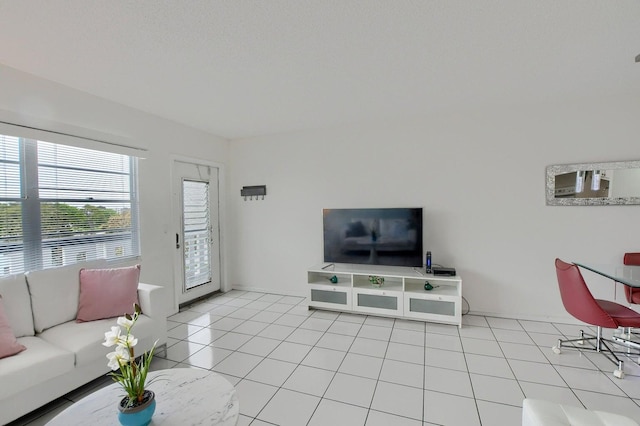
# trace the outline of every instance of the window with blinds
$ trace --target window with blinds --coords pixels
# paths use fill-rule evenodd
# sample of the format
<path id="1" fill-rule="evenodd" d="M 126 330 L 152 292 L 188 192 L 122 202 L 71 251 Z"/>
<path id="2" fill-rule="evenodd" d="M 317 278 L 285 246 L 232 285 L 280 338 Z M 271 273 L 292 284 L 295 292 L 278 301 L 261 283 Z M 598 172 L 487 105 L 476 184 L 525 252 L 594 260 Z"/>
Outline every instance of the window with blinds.
<path id="1" fill-rule="evenodd" d="M 66 265 L 86 260 L 119 258 L 139 255 L 136 185 L 137 158 L 130 156 L 69 146 L 30 139 L 0 135 L 0 276 L 27 271 Z"/>

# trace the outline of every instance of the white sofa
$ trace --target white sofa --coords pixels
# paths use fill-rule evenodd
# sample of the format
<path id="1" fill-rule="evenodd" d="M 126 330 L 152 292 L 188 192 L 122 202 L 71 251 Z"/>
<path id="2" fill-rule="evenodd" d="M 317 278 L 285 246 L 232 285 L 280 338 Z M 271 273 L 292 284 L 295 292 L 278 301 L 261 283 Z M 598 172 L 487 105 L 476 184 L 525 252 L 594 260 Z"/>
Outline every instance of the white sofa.
<path id="1" fill-rule="evenodd" d="M 80 264 L 10 276 L 0 280 L 0 294 L 10 326 L 19 343 L 28 348 L 16 355 L 0 359 L 0 424 L 6 424 L 63 395 L 109 372 L 106 354 L 114 349 L 102 345 L 105 333 L 115 326 L 117 317 L 81 323 L 76 322 L 80 288 L 79 279 L 79 270 L 84 267 L 89 269 L 108 268 L 106 261 L 91 261 Z M 138 288 L 138 300 L 143 313 L 131 332 L 138 340 L 136 356 L 150 350 L 157 339 L 159 346 L 165 346 L 167 341 L 165 300 L 162 287 L 139 283 Z"/>
<path id="2" fill-rule="evenodd" d="M 522 422 L 522 426 L 569 426 L 573 425 L 588 426 L 638 426 L 638 423 L 634 420 L 616 413 L 588 410 L 584 408 L 560 404 L 548 401 L 536 399 L 527 398 L 523 401 Z"/>

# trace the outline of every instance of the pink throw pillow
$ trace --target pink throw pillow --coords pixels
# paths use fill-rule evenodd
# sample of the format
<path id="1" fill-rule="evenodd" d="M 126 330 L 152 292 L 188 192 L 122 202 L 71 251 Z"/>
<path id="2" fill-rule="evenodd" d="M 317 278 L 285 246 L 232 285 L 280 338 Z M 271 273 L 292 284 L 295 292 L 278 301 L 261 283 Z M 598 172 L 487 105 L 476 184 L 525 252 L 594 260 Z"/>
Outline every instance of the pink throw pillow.
<path id="1" fill-rule="evenodd" d="M 16 338 L 9 324 L 4 308 L 1 294 L 0 297 L 0 359 L 14 355 L 27 349 L 25 346 L 18 343 Z"/>
<path id="2" fill-rule="evenodd" d="M 121 316 L 134 313 L 134 304 L 138 303 L 137 290 L 140 272 L 140 264 L 131 267 L 104 269 L 80 269 L 80 290 L 78 310 L 76 322 L 84 322 Z"/>

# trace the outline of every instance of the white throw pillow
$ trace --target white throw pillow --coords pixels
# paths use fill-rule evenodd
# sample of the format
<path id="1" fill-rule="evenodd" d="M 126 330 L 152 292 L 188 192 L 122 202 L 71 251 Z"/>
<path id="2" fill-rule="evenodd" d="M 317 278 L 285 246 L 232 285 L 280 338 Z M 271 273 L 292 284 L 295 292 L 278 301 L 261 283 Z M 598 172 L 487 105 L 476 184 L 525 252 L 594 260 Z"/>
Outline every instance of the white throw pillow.
<path id="1" fill-rule="evenodd" d="M 31 271 L 25 274 L 31 298 L 35 331 L 39 333 L 51 327 L 76 319 L 79 300 L 79 271 L 83 268 L 102 268 L 106 266 L 106 260 L 101 259 L 62 267 L 35 271 Z"/>

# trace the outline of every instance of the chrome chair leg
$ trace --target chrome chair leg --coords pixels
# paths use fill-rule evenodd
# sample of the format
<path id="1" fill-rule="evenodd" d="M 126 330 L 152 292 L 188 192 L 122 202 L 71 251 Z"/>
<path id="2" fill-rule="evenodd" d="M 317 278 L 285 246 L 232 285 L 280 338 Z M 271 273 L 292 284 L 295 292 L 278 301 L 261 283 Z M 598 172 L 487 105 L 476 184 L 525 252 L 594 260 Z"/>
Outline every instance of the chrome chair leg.
<path id="1" fill-rule="evenodd" d="M 553 352 L 557 354 L 561 354 L 561 348 L 566 347 L 583 351 L 591 351 L 600 353 L 604 355 L 618 367 L 612 372 L 615 377 L 620 378 L 624 378 L 624 362 L 618 356 L 618 354 L 629 357 L 634 354 L 629 352 L 629 346 L 615 340 L 615 335 L 613 340 L 605 339 L 602 335 L 602 328 L 598 326 L 596 335 L 586 334 L 584 330 L 580 330 L 580 337 L 575 339 L 558 339 L 558 344 L 552 348 Z M 627 348 L 627 352 L 613 350 L 608 343 L 625 346 Z"/>

